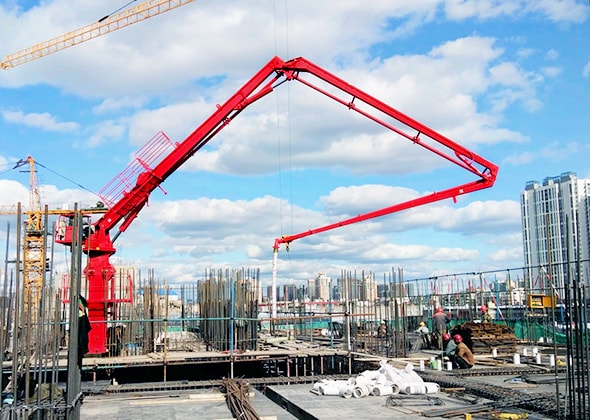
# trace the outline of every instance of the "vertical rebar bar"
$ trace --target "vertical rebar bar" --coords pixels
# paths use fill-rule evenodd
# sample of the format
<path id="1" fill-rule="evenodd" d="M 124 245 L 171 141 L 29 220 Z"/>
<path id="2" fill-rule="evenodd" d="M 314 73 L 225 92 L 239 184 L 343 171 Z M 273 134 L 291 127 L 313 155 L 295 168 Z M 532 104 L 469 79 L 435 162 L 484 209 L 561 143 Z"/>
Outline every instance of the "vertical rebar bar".
<path id="1" fill-rule="evenodd" d="M 8 280 L 8 261 L 10 238 L 10 223 L 7 221 L 6 234 L 6 244 L 3 283 L 3 291 L 0 306 L 1 315 L 0 346 L 0 366 L 4 367 L 4 356 L 6 351 L 8 351 L 9 345 L 10 318 L 10 306 L 7 304 L 11 301 L 8 299 L 9 293 L 7 288 Z M 1 383 L 4 384 L 4 368 L 0 372 Z"/>
<path id="2" fill-rule="evenodd" d="M 51 370 L 51 390 L 49 400 L 52 407 L 55 403 L 55 396 L 53 391 L 57 384 L 59 379 L 58 375 L 59 369 L 59 355 L 61 338 L 62 324 L 60 317 L 61 310 L 60 305 L 60 298 L 59 293 L 55 293 L 54 324 L 53 351 L 52 353 Z"/>
<path id="3" fill-rule="evenodd" d="M 551 241 L 551 233 L 549 221 L 549 213 L 546 214 L 547 238 L 546 237 L 547 244 L 548 260 L 551 304 L 552 337 L 554 354 L 557 356 L 556 321 L 555 314 L 556 294 L 553 279 L 553 263 Z M 558 417 L 560 417 L 561 413 L 559 401 L 559 387 L 558 368 L 556 362 L 554 369 L 556 396 L 556 405 L 558 412 Z"/>
<path id="4" fill-rule="evenodd" d="M 78 365 L 80 356 L 79 354 L 78 341 L 79 330 L 78 301 L 80 297 L 82 270 L 82 216 L 76 203 L 74 210 L 73 226 L 72 233 L 70 286 L 69 331 L 68 362 L 67 373 L 67 386 L 66 390 L 67 416 L 67 420 L 78 420 L 80 415 L 81 371 L 82 367 Z"/>
<path id="5" fill-rule="evenodd" d="M 164 312 L 164 343 L 163 366 L 163 377 L 164 383 L 166 383 L 167 377 L 167 357 L 169 340 L 168 323 L 169 298 L 169 288 L 166 280 L 164 280 L 164 291 L 165 295 L 164 304 L 165 305 Z"/>
<path id="6" fill-rule="evenodd" d="M 17 210 L 16 254 L 15 263 L 14 299 L 14 304 L 13 308 L 14 314 L 12 343 L 13 347 L 12 352 L 13 356 L 12 361 L 12 372 L 11 391 L 13 395 L 13 409 L 16 409 L 18 403 L 17 392 L 19 380 L 20 368 L 20 353 L 19 348 L 20 342 L 20 300 L 20 258 L 21 236 L 21 203 L 18 203 Z"/>

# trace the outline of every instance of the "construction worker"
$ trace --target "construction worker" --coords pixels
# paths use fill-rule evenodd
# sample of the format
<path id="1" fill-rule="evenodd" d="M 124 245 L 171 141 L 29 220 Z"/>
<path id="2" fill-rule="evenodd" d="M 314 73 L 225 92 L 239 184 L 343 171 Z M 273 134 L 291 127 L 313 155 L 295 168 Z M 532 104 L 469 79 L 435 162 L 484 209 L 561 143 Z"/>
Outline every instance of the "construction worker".
<path id="1" fill-rule="evenodd" d="M 430 331 L 423 320 L 419 323 L 419 327 L 415 332 L 419 334 L 419 337 L 422 341 L 422 347 L 425 348 L 429 348 L 431 344 L 431 340 Z"/>
<path id="2" fill-rule="evenodd" d="M 447 332 L 447 325 L 450 321 L 450 317 L 445 313 L 442 307 L 437 307 L 432 317 L 433 323 L 433 330 L 441 335 Z"/>
<path id="3" fill-rule="evenodd" d="M 453 367 L 457 369 L 468 369 L 472 368 L 475 362 L 474 355 L 468 347 L 463 341 L 462 335 L 458 334 L 453 335 L 453 340 L 457 346 L 454 355 L 448 357 L 453 362 Z"/>
<path id="4" fill-rule="evenodd" d="M 493 318 L 492 317 L 489 313 L 488 308 L 486 305 L 482 305 L 480 309 L 481 311 L 481 321 L 484 323 L 491 323 L 493 322 Z"/>
<path id="5" fill-rule="evenodd" d="M 449 358 L 454 355 L 457 347 L 456 343 L 451 339 L 451 335 L 449 333 L 445 333 L 442 335 L 443 345 L 443 357 L 445 357 Z"/>
<path id="6" fill-rule="evenodd" d="M 430 332 L 424 321 L 422 321 L 419 323 L 419 327 L 415 332 L 426 335 L 427 334 L 431 333 Z"/>
<path id="7" fill-rule="evenodd" d="M 89 352 L 89 337 L 88 337 L 91 327 L 89 320 L 87 311 L 88 305 L 87 301 L 84 297 L 80 296 L 78 302 L 78 365 L 81 370 L 82 364 L 83 356 Z"/>
<path id="8" fill-rule="evenodd" d="M 385 338 L 387 334 L 387 330 L 386 321 L 384 320 L 382 320 L 380 325 L 378 328 L 378 337 L 383 338 Z"/>
<path id="9" fill-rule="evenodd" d="M 433 329 L 432 340 L 436 342 L 437 349 L 442 349 L 442 341 L 441 336 L 447 332 L 447 326 L 450 321 L 450 317 L 445 313 L 442 307 L 437 307 L 432 317 L 433 325 Z"/>

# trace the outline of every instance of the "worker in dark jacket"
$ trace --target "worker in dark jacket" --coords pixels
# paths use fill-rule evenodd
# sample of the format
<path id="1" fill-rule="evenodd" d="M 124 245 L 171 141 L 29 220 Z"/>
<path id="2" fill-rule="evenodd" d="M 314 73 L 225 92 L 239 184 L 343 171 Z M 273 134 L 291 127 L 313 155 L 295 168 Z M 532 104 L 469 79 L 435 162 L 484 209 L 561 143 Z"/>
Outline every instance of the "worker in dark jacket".
<path id="1" fill-rule="evenodd" d="M 473 354 L 467 345 L 463 341 L 461 334 L 456 334 L 453 336 L 453 340 L 457 346 L 454 356 L 451 356 L 450 359 L 453 363 L 453 367 L 457 369 L 468 369 L 472 368 L 475 362 L 475 359 Z"/>
<path id="2" fill-rule="evenodd" d="M 437 307 L 432 317 L 433 323 L 433 331 L 436 331 L 441 337 L 447 330 L 447 325 L 450 321 L 450 317 L 445 313 L 442 307 Z"/>
<path id="3" fill-rule="evenodd" d="M 445 313 L 442 307 L 437 307 L 432 317 L 433 326 L 432 337 L 433 344 L 435 344 L 437 349 L 443 349 L 442 335 L 447 332 L 447 326 L 450 321 L 450 317 Z"/>
<path id="4" fill-rule="evenodd" d="M 88 316 L 87 309 L 88 305 L 86 299 L 80 295 L 78 302 L 78 364 L 79 368 L 82 368 L 82 362 L 83 356 L 89 352 L 89 334 L 91 327 Z"/>

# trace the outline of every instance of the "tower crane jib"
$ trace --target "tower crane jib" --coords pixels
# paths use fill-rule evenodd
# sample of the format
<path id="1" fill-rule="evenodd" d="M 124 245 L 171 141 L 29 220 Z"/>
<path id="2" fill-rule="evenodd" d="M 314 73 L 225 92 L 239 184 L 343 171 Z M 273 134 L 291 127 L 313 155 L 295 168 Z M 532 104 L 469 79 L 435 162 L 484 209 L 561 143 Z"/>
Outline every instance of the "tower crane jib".
<path id="1" fill-rule="evenodd" d="M 7 55 L 0 63 L 2 69 L 6 70 L 64 49 L 114 31 L 184 5 L 192 2 L 195 0 L 149 0 L 131 8 L 109 15 L 96 22 L 59 36 L 13 53 Z"/>

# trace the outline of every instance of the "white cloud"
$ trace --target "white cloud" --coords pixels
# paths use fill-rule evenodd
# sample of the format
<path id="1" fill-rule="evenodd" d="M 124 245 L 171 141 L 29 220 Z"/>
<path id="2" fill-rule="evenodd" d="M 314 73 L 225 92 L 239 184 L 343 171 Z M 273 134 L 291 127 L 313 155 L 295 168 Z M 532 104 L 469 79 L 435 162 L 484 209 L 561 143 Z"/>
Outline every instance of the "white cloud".
<path id="1" fill-rule="evenodd" d="M 413 199 L 419 196 L 417 192 L 407 188 L 381 185 L 363 185 L 361 186 L 338 187 L 325 196 L 321 197 L 320 201 L 324 206 L 328 214 L 343 215 L 356 215 L 362 213 L 366 213 L 373 210 Z"/>
<path id="2" fill-rule="evenodd" d="M 99 115 L 120 112 L 127 109 L 135 109 L 140 108 L 145 105 L 147 99 L 139 97 L 124 97 L 122 98 L 106 98 L 97 106 L 93 107 L 92 111 Z"/>
<path id="3" fill-rule="evenodd" d="M 584 144 L 584 145 L 574 142 L 569 142 L 565 143 L 555 141 L 544 145 L 541 148 L 524 152 L 520 151 L 509 155 L 505 158 L 503 162 L 515 165 L 523 165 L 538 161 L 543 161 L 549 159 L 556 162 L 566 162 L 574 156 L 587 153 L 590 146 Z"/>
<path id="4" fill-rule="evenodd" d="M 444 2 L 447 15 L 450 19 L 464 20 L 470 18 L 489 19 L 501 16 L 507 16 L 512 15 L 519 11 L 520 7 L 519 1 L 503 0 L 452 0 Z"/>
<path id="5" fill-rule="evenodd" d="M 106 142 L 110 142 L 120 140 L 126 132 L 126 125 L 115 121 L 111 121 L 107 120 L 94 127 L 92 127 L 90 135 L 86 141 L 85 146 L 91 148 L 100 146 Z"/>
<path id="6" fill-rule="evenodd" d="M 541 70 L 544 76 L 551 77 L 556 77 L 562 73 L 563 69 L 559 67 L 545 67 L 541 69 Z"/>
<path id="7" fill-rule="evenodd" d="M 28 208 L 29 198 L 29 194 L 28 189 L 17 181 L 5 180 L 0 180 L 0 196 L 3 199 L 0 201 L 0 205 L 7 206 L 12 209 L 18 202 L 22 203 L 25 208 Z"/>
<path id="8" fill-rule="evenodd" d="M 444 2 L 445 11 L 450 19 L 464 20 L 469 18 L 486 19 L 490 19 L 500 17 L 507 17 L 522 16 L 529 13 L 540 14 L 555 22 L 583 22 L 588 16 L 588 12 L 585 6 L 574 0 L 561 0 L 559 1 L 549 0 L 449 0 Z"/>
<path id="9" fill-rule="evenodd" d="M 559 52 L 556 50 L 552 48 L 553 49 L 549 49 L 546 53 L 546 58 L 549 60 L 555 60 L 559 58 Z"/>
<path id="10" fill-rule="evenodd" d="M 539 12 L 546 16 L 548 19 L 554 22 L 575 23 L 580 23 L 585 21 L 588 17 L 588 6 L 575 0 L 562 0 L 558 1 L 550 0 L 527 0 L 523 2 L 526 4 L 525 11 Z"/>
<path id="11" fill-rule="evenodd" d="M 20 111 L 11 111 L 5 110 L 1 112 L 5 121 L 16 124 L 21 124 L 30 127 L 38 128 L 44 131 L 61 132 L 73 132 L 79 130 L 79 124 L 74 122 L 58 122 L 55 116 L 48 113 L 30 113 L 26 114 Z"/>

